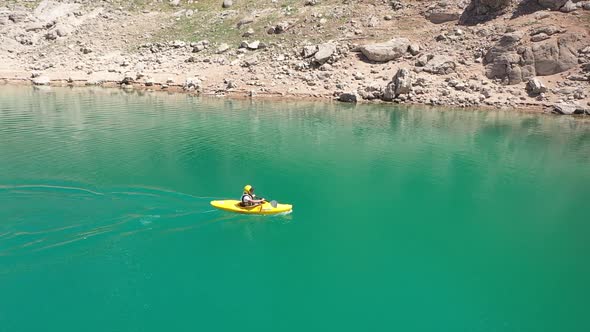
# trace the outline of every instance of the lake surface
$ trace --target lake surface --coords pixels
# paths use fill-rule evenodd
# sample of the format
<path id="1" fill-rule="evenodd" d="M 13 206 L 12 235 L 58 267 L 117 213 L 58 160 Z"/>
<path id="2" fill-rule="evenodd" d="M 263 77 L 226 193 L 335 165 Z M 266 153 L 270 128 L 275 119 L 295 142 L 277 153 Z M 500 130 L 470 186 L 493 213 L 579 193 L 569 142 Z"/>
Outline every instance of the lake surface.
<path id="1" fill-rule="evenodd" d="M 126 92 L 115 89 L 40 89 L 0 86 L 0 331 L 569 331 L 590 332 L 590 122 L 578 119 L 506 112 L 474 112 L 323 103 L 204 99 L 178 94 Z M 293 214 L 273 217 L 242 216 L 212 209 L 208 201 L 220 198 L 239 199 L 244 184 L 252 184 L 267 198 L 294 204 Z"/>

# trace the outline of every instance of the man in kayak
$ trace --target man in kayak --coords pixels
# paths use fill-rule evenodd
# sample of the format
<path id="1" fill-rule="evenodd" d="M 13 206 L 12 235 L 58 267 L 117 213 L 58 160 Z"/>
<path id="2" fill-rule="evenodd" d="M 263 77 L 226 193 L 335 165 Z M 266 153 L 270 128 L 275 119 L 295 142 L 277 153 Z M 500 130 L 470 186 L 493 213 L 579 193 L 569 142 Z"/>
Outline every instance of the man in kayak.
<path id="1" fill-rule="evenodd" d="M 251 185 L 247 185 L 244 187 L 244 191 L 241 197 L 241 206 L 247 207 L 258 206 L 266 201 L 264 198 L 260 199 L 256 199 L 256 197 L 254 194 L 254 189 Z"/>

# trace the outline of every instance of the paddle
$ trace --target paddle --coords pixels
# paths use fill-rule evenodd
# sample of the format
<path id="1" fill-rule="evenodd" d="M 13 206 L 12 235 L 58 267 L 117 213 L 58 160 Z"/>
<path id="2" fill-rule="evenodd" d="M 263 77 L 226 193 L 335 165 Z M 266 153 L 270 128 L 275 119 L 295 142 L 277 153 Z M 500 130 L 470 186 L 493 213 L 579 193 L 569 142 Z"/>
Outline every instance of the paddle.
<path id="1" fill-rule="evenodd" d="M 270 201 L 270 202 L 265 200 L 265 201 L 270 203 L 273 208 L 277 208 L 278 204 L 279 203 L 275 200 Z"/>

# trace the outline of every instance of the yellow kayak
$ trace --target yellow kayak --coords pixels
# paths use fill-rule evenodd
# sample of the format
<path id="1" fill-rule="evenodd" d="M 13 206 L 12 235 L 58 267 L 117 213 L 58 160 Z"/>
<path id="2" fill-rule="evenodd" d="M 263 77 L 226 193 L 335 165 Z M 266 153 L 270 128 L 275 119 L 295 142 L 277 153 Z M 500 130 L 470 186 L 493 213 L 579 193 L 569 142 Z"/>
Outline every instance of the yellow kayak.
<path id="1" fill-rule="evenodd" d="M 288 204 L 277 204 L 276 207 L 273 207 L 270 202 L 265 202 L 261 205 L 250 207 L 242 207 L 239 200 L 216 200 L 209 202 L 213 207 L 227 211 L 245 214 L 254 214 L 267 215 L 292 212 L 292 205 Z"/>

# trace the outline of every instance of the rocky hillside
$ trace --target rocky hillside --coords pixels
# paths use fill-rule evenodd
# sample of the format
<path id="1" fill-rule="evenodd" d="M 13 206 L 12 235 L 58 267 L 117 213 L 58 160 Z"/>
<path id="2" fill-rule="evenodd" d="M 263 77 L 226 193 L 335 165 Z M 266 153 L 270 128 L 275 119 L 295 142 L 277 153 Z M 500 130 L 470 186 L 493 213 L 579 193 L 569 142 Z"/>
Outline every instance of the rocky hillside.
<path id="1" fill-rule="evenodd" d="M 12 1 L 0 0 L 0 79 L 6 82 L 31 81 L 35 84 L 115 85 L 153 89 L 186 90 L 205 94 L 336 98 L 345 101 L 383 100 L 387 102 L 458 106 L 476 106 L 546 108 L 558 113 L 590 113 L 590 1 L 560 0 L 458 0 L 436 1 L 399 0 L 114 0 Z"/>

